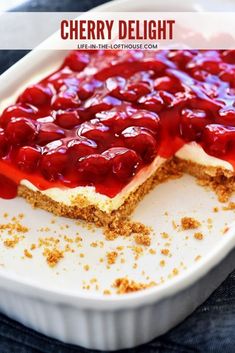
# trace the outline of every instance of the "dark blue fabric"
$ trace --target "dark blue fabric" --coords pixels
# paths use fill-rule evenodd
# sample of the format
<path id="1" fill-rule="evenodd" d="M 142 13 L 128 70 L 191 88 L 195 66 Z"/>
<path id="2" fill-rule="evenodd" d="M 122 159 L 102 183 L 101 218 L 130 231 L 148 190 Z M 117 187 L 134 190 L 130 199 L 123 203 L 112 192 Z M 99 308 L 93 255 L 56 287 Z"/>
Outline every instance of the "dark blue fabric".
<path id="1" fill-rule="evenodd" d="M 233 272 L 214 294 L 185 321 L 165 335 L 143 346 L 130 350 L 123 351 L 123 353 L 188 353 L 195 352 L 208 353 L 212 352 L 219 353 L 235 353 L 235 272 Z M 0 353 L 92 353 L 92 352 L 79 347 L 67 345 L 39 334 L 0 314 Z M 18 9 L 22 11 L 84 11 L 105 2 L 105 0 L 29 0 Z M 0 72 L 4 71 L 28 52 L 24 51 L 0 51 Z"/>

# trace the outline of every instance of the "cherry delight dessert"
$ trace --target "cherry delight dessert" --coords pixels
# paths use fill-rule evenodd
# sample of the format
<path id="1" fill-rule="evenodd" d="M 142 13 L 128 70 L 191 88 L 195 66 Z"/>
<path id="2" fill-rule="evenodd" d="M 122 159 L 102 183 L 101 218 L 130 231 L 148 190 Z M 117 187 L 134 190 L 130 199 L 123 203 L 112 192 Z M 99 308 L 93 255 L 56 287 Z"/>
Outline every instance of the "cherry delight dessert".
<path id="1" fill-rule="evenodd" d="M 204 180 L 219 191 L 221 199 L 234 189 L 235 145 L 235 50 L 225 51 L 173 50 L 167 51 L 73 51 L 67 56 L 59 69 L 39 82 L 25 89 L 14 104 L 6 108 L 0 115 L 0 197 L 11 198 L 21 195 L 34 205 L 60 215 L 92 221 L 99 225 L 104 225 L 117 217 L 125 217 L 130 214 L 141 199 L 154 185 L 166 179 L 173 169 L 188 172 Z"/>

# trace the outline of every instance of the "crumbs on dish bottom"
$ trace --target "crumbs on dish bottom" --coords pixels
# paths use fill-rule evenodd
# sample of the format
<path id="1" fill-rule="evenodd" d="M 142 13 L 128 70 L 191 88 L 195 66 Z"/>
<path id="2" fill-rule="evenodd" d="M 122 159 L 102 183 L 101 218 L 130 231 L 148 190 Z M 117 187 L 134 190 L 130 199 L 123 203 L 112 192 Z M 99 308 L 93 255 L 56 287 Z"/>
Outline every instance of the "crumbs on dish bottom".
<path id="1" fill-rule="evenodd" d="M 59 230 L 54 230 L 48 226 L 37 229 L 38 233 L 48 234 L 48 236 L 38 237 L 37 242 L 33 243 L 27 248 L 23 250 L 22 259 L 33 259 L 35 249 L 41 249 L 44 258 L 49 267 L 54 268 L 62 261 L 67 253 L 71 253 L 78 252 L 82 247 L 82 238 L 78 232 L 72 237 L 63 234 L 70 226 L 66 224 L 59 227 Z M 160 237 L 166 240 L 165 247 L 160 247 L 157 249 L 150 247 L 152 242 L 151 235 L 151 229 L 141 223 L 124 220 L 112 223 L 104 231 L 105 240 L 115 240 L 118 236 L 131 237 L 135 245 L 126 246 L 131 249 L 136 262 L 145 253 L 143 249 L 148 248 L 148 254 L 154 255 L 158 252 L 165 258 L 173 256 L 169 249 L 171 238 L 169 234 L 165 232 L 160 233 Z M 3 217 L 5 222 L 0 225 L 0 238 L 6 248 L 13 248 L 21 241 L 30 230 L 22 224 L 24 217 L 23 213 L 10 219 L 8 214 L 4 212 Z M 146 282 L 139 282 L 127 277 L 121 277 L 116 279 L 111 286 L 112 289 L 105 289 L 102 294 L 107 295 L 113 294 L 113 289 L 116 294 L 124 294 L 143 290 L 157 285 L 156 281 L 151 281 L 146 275 Z M 125 263 L 125 259 L 123 255 L 124 246 L 118 246 L 111 251 L 104 253 L 104 258 L 100 258 L 100 263 L 106 263 L 107 269 L 116 264 L 117 260 L 120 265 Z M 200 228 L 201 224 L 197 219 L 184 216 L 180 221 L 180 226 L 173 222 L 173 229 L 178 229 L 178 231 L 183 231 Z M 94 285 L 96 290 L 100 290 L 97 278 L 93 278 L 88 284 L 85 280 L 82 289 L 90 290 Z M 101 240 L 91 242 L 89 247 L 96 248 L 103 248 L 105 243 Z M 167 277 L 171 278 L 179 274 L 179 269 L 175 267 Z M 196 232 L 193 237 L 198 240 L 203 240 L 204 236 L 201 232 Z M 91 269 L 89 264 L 83 264 L 83 270 L 87 272 Z M 159 267 L 164 267 L 167 261 L 163 258 L 159 263 Z M 56 219 L 54 216 L 50 223 L 52 225 L 56 223 Z M 234 205 L 230 203 L 226 209 L 233 209 Z M 193 261 L 198 261 L 202 255 L 197 255 Z M 133 269 L 138 268 L 138 263 L 134 262 Z M 84 258 L 85 254 L 80 252 L 79 257 Z M 162 277 L 160 283 L 165 282 Z M 93 225 L 89 230 L 93 231 Z"/>
<path id="2" fill-rule="evenodd" d="M 131 280 L 127 278 L 119 278 L 115 280 L 113 284 L 113 288 L 115 288 L 117 294 L 125 294 L 138 291 L 152 287 L 157 285 L 157 283 L 153 281 L 152 281 L 148 283 L 137 282 L 133 280 Z"/>
<path id="3" fill-rule="evenodd" d="M 197 220 L 191 217 L 183 217 L 181 220 L 181 225 L 183 230 L 196 229 L 200 227 L 201 223 Z"/>

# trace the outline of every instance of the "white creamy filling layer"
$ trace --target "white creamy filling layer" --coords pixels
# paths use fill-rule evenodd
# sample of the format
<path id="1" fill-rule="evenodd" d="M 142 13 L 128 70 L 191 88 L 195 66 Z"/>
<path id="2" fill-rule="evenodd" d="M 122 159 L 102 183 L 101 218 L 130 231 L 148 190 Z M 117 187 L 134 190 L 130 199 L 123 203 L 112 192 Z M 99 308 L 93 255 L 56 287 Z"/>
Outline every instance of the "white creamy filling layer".
<path id="1" fill-rule="evenodd" d="M 186 144 L 176 153 L 176 157 L 189 161 L 199 164 L 204 166 L 219 167 L 232 171 L 234 170 L 232 165 L 228 162 L 212 156 L 208 155 L 203 149 L 200 145 L 195 142 L 191 142 L 191 143 Z"/>
<path id="2" fill-rule="evenodd" d="M 78 207 L 84 207 L 88 204 L 92 204 L 98 207 L 99 209 L 108 213 L 119 208 L 129 196 L 131 192 L 133 192 L 150 177 L 152 176 L 165 160 L 163 157 L 156 157 L 152 164 L 142 169 L 128 185 L 124 187 L 122 191 L 113 198 L 97 193 L 94 187 L 88 186 L 84 187 L 68 188 L 63 189 L 57 188 L 51 188 L 40 192 L 53 200 L 68 206 L 74 205 L 76 199 L 82 198 L 85 202 L 78 203 Z M 209 155 L 203 150 L 201 146 L 194 142 L 192 142 L 183 146 L 176 154 L 176 156 L 182 159 L 194 162 L 206 166 L 221 167 L 225 169 L 233 171 L 233 167 L 230 163 Z M 39 191 L 34 185 L 27 180 L 22 180 L 21 184 L 33 191 Z"/>
<path id="3" fill-rule="evenodd" d="M 49 197 L 53 200 L 64 204 L 68 206 L 74 205 L 77 199 L 82 198 L 81 204 L 77 203 L 78 207 L 84 207 L 89 204 L 95 205 L 101 210 L 109 213 L 110 212 L 119 208 L 123 204 L 130 194 L 132 192 L 133 192 L 151 176 L 155 173 L 155 172 L 166 159 L 160 157 L 156 157 L 156 159 L 148 166 L 139 171 L 135 178 L 118 193 L 115 197 L 111 198 L 107 196 L 96 192 L 95 187 L 89 186 L 84 187 L 68 188 L 64 189 L 56 188 L 52 188 L 42 191 L 40 190 L 41 194 L 45 195 Z M 21 184 L 33 191 L 40 191 L 34 185 L 27 180 L 22 180 Z M 86 200 L 88 202 L 82 202 Z"/>

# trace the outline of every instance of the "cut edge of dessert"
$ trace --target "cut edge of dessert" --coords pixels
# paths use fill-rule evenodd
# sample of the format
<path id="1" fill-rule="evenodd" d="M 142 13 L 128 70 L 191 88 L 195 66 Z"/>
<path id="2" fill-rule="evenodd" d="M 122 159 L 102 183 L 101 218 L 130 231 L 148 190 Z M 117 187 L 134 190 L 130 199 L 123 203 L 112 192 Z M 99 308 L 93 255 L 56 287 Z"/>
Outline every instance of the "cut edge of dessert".
<path id="1" fill-rule="evenodd" d="M 202 185 L 211 187 L 218 194 L 220 201 L 226 201 L 235 188 L 234 170 L 235 160 L 235 110 L 234 106 L 235 92 L 235 51 L 201 51 L 168 51 L 147 52 L 135 51 L 101 51 L 93 52 L 75 51 L 68 55 L 60 69 L 35 85 L 27 88 L 19 97 L 16 104 L 5 109 L 0 118 L 0 186 L 14 184 L 14 191 L 10 190 L 10 196 L 15 192 L 33 205 L 58 215 L 92 222 L 99 226 L 109 226 L 129 217 L 142 198 L 156 185 L 170 178 L 179 177 L 183 172 L 197 177 Z"/>
<path id="2" fill-rule="evenodd" d="M 232 171 L 222 167 L 206 166 L 186 160 L 174 157 L 166 161 L 159 167 L 155 171 L 152 175 L 135 189 L 128 194 L 118 208 L 110 209 L 109 200 L 107 200 L 103 201 L 100 207 L 98 203 L 94 203 L 81 194 L 71 199 L 71 205 L 60 201 L 56 201 L 51 197 L 39 191 L 35 191 L 25 185 L 20 185 L 18 189 L 18 195 L 24 198 L 34 207 L 40 208 L 59 216 L 63 216 L 75 219 L 80 219 L 94 223 L 98 226 L 111 226 L 117 222 L 117 229 L 119 225 L 118 222 L 128 218 L 138 205 L 141 200 L 157 185 L 172 178 L 179 178 L 184 172 L 197 178 L 200 185 L 208 187 L 214 191 L 221 202 L 227 202 L 229 198 L 235 189 L 235 177 Z M 106 201 L 108 205 L 107 210 L 104 210 L 104 204 Z"/>

